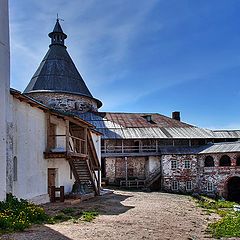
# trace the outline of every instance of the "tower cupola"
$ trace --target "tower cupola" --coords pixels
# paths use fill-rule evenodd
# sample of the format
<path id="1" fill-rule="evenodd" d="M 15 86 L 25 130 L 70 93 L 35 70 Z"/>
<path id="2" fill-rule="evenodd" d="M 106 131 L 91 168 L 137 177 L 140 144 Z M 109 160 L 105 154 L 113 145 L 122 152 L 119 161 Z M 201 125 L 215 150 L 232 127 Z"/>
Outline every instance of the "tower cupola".
<path id="1" fill-rule="evenodd" d="M 101 101 L 93 97 L 79 72 L 67 51 L 67 47 L 65 46 L 64 41 L 68 36 L 63 31 L 58 18 L 52 32 L 47 35 L 51 38 L 51 44 L 49 45 L 49 49 L 39 66 L 25 90 L 24 93 L 49 106 L 56 109 L 66 111 L 76 111 L 80 112 L 97 111 L 102 105 Z"/>
<path id="2" fill-rule="evenodd" d="M 59 22 L 59 18 L 58 17 L 54 28 L 52 32 L 47 35 L 51 38 L 51 45 L 63 45 L 64 47 L 64 41 L 67 37 L 67 36 L 63 31 Z"/>

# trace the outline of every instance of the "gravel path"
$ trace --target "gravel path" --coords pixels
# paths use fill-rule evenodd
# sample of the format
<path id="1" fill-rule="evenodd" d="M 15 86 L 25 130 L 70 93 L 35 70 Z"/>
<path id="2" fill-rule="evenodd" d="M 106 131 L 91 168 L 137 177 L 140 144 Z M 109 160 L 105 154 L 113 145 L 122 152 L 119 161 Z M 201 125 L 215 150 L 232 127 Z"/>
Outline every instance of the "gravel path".
<path id="1" fill-rule="evenodd" d="M 35 226 L 22 233 L 18 233 L 2 236 L 1 240 L 93 240 L 106 240 L 110 239 L 121 240 L 132 240 L 149 239 L 153 240 L 160 239 L 183 240 L 211 239 L 204 233 L 208 222 L 213 220 L 213 216 L 206 215 L 201 209 L 197 207 L 193 200 L 187 196 L 155 192 L 151 193 L 120 191 L 114 191 L 114 193 L 95 198 L 77 205 L 80 210 L 89 210 L 97 209 L 100 214 L 92 223 L 82 222 L 76 224 L 68 222 L 61 223 L 53 225 Z M 65 204 L 52 205 L 47 205 L 47 208 L 54 211 L 64 207 L 70 207 Z"/>

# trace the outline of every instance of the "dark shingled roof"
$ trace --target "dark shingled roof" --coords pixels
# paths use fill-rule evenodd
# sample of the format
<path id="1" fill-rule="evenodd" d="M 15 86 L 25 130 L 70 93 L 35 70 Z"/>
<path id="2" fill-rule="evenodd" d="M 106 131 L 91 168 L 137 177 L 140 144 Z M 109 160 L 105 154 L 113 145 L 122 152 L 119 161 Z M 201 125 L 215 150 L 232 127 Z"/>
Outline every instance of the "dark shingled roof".
<path id="1" fill-rule="evenodd" d="M 43 91 L 46 92 L 61 92 L 74 94 L 86 96 L 93 99 L 97 102 L 98 107 L 101 107 L 102 105 L 101 101 L 94 99 L 77 69 L 66 49 L 66 47 L 64 44 L 64 39 L 68 36 L 63 33 L 62 29 L 58 21 L 57 22 L 53 31 L 49 35 L 50 38 L 52 38 L 52 43 L 49 47 L 49 49 L 27 87 L 24 91 L 24 93 L 39 92 Z"/>

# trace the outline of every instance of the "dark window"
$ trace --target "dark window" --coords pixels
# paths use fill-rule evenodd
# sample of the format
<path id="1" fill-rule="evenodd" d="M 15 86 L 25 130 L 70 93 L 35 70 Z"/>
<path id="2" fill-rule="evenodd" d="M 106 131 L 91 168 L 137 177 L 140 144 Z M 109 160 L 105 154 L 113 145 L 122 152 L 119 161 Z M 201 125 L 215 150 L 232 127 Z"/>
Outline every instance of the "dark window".
<path id="1" fill-rule="evenodd" d="M 209 156 L 208 155 L 205 159 L 204 164 L 205 167 L 214 167 L 214 161 L 213 157 Z"/>
<path id="2" fill-rule="evenodd" d="M 240 166 L 240 156 L 239 156 L 236 161 L 236 166 Z"/>
<path id="3" fill-rule="evenodd" d="M 231 166 L 231 161 L 229 156 L 227 155 L 225 155 L 221 157 L 219 164 L 219 166 Z"/>

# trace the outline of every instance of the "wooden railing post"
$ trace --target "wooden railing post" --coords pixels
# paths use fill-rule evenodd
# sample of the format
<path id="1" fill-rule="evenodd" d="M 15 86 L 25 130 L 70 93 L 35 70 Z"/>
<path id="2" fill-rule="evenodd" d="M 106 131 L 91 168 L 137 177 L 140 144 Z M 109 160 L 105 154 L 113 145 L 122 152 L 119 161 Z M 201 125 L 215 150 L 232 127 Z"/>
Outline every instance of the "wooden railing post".
<path id="1" fill-rule="evenodd" d="M 84 154 L 87 154 L 87 141 L 88 135 L 87 137 L 88 133 L 88 130 L 86 126 L 84 129 L 84 138 L 85 142 L 84 147 Z"/>
<path id="2" fill-rule="evenodd" d="M 64 186 L 60 186 L 60 202 L 64 202 L 65 198 L 64 193 Z"/>
<path id="3" fill-rule="evenodd" d="M 55 186 L 51 186 L 50 189 L 50 202 L 53 202 L 51 203 L 56 202 L 55 190 Z"/>
<path id="4" fill-rule="evenodd" d="M 101 181 L 100 170 L 99 168 L 98 170 L 98 177 L 97 181 L 98 185 L 98 195 L 100 195 L 100 190 L 101 184 L 99 183 L 101 183 L 100 179 Z"/>
<path id="5" fill-rule="evenodd" d="M 69 131 L 69 120 L 66 120 L 66 153 L 70 152 L 69 151 L 69 134 L 70 136 Z"/>

